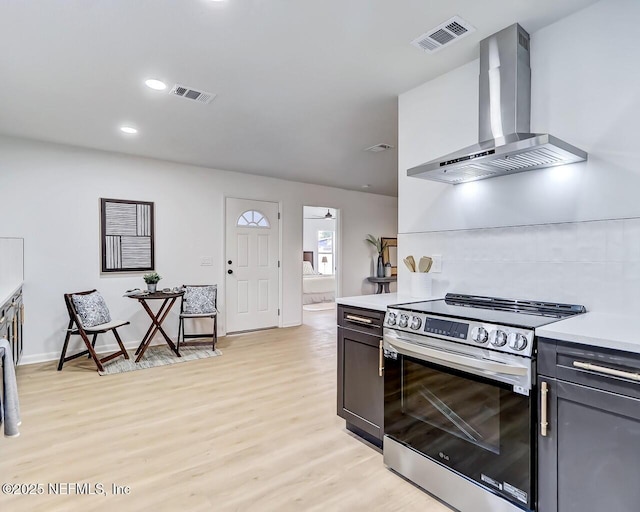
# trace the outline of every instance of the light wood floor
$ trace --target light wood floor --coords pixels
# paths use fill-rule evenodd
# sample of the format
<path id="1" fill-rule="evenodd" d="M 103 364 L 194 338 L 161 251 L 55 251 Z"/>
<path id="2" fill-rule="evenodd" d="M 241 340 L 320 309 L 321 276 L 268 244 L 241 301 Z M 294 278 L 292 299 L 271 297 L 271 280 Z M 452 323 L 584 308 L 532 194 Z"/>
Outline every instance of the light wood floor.
<path id="1" fill-rule="evenodd" d="M 221 339 L 219 344 L 224 356 L 116 375 L 100 377 L 84 358 L 67 364 L 62 372 L 56 372 L 54 362 L 17 368 L 23 418 L 20 438 L 0 438 L 0 483 L 45 484 L 45 495 L 0 496 L 0 511 L 74 511 L 304 511 L 402 511 L 445 512 L 450 510 L 384 467 L 381 453 L 344 430 L 344 421 L 336 416 L 336 348 L 335 311 L 305 312 L 306 325 Z M 47 483 L 102 483 L 108 495 L 49 495 L 46 490 Z M 130 495 L 111 496 L 111 484 L 130 486 Z"/>

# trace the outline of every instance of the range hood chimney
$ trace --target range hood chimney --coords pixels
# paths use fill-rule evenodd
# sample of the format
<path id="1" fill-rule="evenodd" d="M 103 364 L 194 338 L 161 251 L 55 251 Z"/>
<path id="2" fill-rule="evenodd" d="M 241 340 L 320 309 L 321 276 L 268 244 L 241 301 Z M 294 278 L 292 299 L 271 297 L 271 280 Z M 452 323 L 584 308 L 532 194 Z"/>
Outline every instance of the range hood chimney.
<path id="1" fill-rule="evenodd" d="M 531 84 L 529 34 L 517 23 L 481 41 L 480 45 L 479 110 L 479 143 L 408 170 L 408 176 L 452 184 L 456 184 L 548 167 L 573 163 L 587 160 L 587 153 L 549 134 L 530 134 Z"/>

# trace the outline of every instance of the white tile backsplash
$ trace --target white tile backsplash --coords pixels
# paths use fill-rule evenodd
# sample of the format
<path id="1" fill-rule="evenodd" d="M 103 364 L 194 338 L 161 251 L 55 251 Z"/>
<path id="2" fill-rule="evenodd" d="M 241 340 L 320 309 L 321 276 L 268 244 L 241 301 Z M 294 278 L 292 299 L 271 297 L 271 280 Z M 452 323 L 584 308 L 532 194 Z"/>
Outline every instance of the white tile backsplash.
<path id="1" fill-rule="evenodd" d="M 623 222 L 623 261 L 640 261 L 640 219 L 625 219 Z"/>
<path id="2" fill-rule="evenodd" d="M 614 220 L 610 221 L 606 221 L 605 227 L 606 235 L 606 254 L 605 261 L 612 262 L 620 262 L 624 261 L 625 250 L 624 233 L 624 220 Z"/>
<path id="3" fill-rule="evenodd" d="M 606 262 L 606 246 L 607 242 L 606 229 L 606 221 L 595 221 L 593 222 L 583 222 L 576 224 L 576 239 L 577 261 L 588 262 Z"/>
<path id="4" fill-rule="evenodd" d="M 570 261 L 576 261 L 577 257 L 577 223 L 566 223 L 564 224 L 549 224 L 536 226 L 537 261 L 565 262 Z"/>
<path id="5" fill-rule="evenodd" d="M 399 235 L 399 257 L 403 258 L 412 253 L 416 259 L 424 255 L 442 254 L 442 273 L 434 275 L 434 293 L 442 294 L 449 291 L 584 304 L 590 310 L 609 312 L 623 311 L 627 312 L 640 311 L 640 218 L 481 229 Z M 408 272 L 401 266 L 398 286 L 400 292 L 409 285 Z"/>

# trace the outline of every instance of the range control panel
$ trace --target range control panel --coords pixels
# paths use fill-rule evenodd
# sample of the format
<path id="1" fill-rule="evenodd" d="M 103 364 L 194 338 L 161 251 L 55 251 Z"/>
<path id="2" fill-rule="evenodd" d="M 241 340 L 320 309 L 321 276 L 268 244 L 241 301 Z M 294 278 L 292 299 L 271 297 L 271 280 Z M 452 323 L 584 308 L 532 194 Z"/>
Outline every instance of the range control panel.
<path id="1" fill-rule="evenodd" d="M 437 334 L 458 339 L 467 340 L 469 329 L 469 324 L 467 323 L 452 321 L 447 319 L 430 317 L 427 316 L 425 320 L 425 327 L 424 332 L 431 334 Z"/>
<path id="2" fill-rule="evenodd" d="M 421 313 L 389 308 L 385 316 L 384 327 L 414 334 L 449 340 L 469 345 L 480 346 L 501 352 L 510 353 L 531 357 L 533 346 L 534 333 L 532 330 L 454 318 L 443 317 Z"/>

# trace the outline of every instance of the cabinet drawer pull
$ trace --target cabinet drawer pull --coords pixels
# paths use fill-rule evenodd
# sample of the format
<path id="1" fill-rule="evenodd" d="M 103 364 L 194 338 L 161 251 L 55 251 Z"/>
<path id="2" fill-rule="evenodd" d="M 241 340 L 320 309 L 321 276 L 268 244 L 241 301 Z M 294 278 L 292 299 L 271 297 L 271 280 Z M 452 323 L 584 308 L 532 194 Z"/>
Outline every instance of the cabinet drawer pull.
<path id="1" fill-rule="evenodd" d="M 547 402 L 548 398 L 548 384 L 545 382 L 541 382 L 541 417 L 540 430 L 541 436 L 546 437 L 548 434 L 548 406 Z"/>
<path id="2" fill-rule="evenodd" d="M 25 313 L 24 312 L 25 310 L 24 303 L 21 303 L 20 308 L 20 317 L 21 325 L 25 324 L 24 323 L 24 317 Z"/>
<path id="3" fill-rule="evenodd" d="M 379 377 L 383 377 L 384 367 L 384 357 L 383 340 L 380 340 L 379 345 Z"/>
<path id="4" fill-rule="evenodd" d="M 4 324 L 6 320 L 6 317 L 2 316 L 4 317 L 0 318 L 0 325 Z"/>
<path id="5" fill-rule="evenodd" d="M 579 361 L 574 361 L 573 366 L 578 368 L 592 371 L 597 372 L 604 374 L 618 377 L 636 381 L 640 382 L 640 374 L 638 373 L 629 372 L 601 366 Z"/>
<path id="6" fill-rule="evenodd" d="M 367 325 L 371 325 L 373 324 L 373 320 L 372 319 L 348 314 L 349 315 L 346 315 L 345 319 L 354 323 L 358 323 Z"/>

